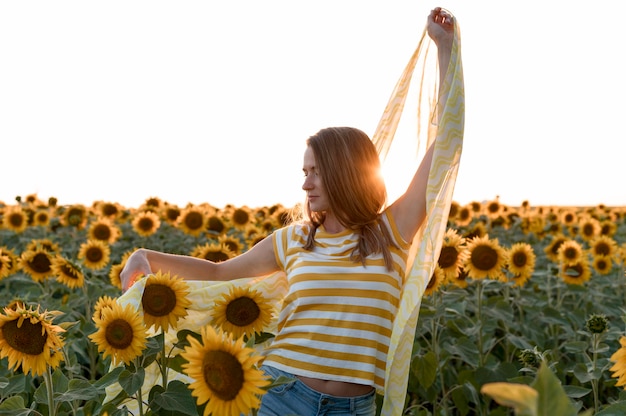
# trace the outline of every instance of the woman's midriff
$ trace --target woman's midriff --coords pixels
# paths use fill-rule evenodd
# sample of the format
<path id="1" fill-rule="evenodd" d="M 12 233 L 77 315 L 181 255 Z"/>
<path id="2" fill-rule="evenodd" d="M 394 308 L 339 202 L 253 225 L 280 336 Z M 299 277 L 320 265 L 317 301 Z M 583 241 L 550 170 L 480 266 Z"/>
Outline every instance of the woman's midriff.
<path id="1" fill-rule="evenodd" d="M 353 397 L 365 395 L 371 392 L 375 388 L 366 385 L 346 382 L 326 380 L 301 376 L 297 376 L 301 381 L 309 387 L 317 392 L 339 397 Z"/>

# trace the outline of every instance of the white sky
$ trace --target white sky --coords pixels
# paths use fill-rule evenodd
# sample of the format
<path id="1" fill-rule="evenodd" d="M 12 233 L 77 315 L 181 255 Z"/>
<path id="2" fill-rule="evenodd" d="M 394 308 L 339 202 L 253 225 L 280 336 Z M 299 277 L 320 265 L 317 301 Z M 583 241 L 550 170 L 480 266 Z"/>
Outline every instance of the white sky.
<path id="1" fill-rule="evenodd" d="M 622 64 L 626 37 L 622 25 L 626 1 L 540 1 L 452 0 L 441 2 L 397 0 L 385 1 L 330 0 L 314 1 L 123 1 L 4 1 L 0 3 L 0 200 L 13 204 L 15 196 L 37 193 L 42 200 L 55 195 L 61 204 L 107 200 L 135 207 L 153 195 L 178 205 L 207 202 L 219 207 L 229 203 L 254 207 L 279 203 L 292 205 L 303 198 L 301 166 L 304 140 L 322 127 L 350 124 L 372 135 L 394 86 L 418 42 L 429 10 L 438 4 L 451 10 L 460 22 L 466 93 L 465 143 L 454 198 L 461 203 L 499 198 L 512 206 L 527 200 L 533 205 L 626 205 L 624 161 L 626 157 L 626 134 L 623 127 L 626 87 Z"/>

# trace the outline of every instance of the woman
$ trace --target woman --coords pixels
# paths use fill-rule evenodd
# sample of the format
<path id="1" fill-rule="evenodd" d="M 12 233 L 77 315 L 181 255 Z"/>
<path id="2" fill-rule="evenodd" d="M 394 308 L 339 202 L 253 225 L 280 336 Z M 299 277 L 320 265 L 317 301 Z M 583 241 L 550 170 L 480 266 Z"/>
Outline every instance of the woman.
<path id="1" fill-rule="evenodd" d="M 400 299 L 410 244 L 426 216 L 426 187 L 434 149 L 428 149 L 405 193 L 386 208 L 386 190 L 380 172 L 380 160 L 375 147 L 367 135 L 358 129 L 341 127 L 323 129 L 308 139 L 303 162 L 305 201 L 302 220 L 280 229 L 245 253 L 225 262 L 215 263 L 202 259 L 139 249 L 130 256 L 121 275 L 124 290 L 131 285 L 135 277 L 163 270 L 190 280 L 226 281 L 245 277 L 262 276 L 284 270 L 290 285 L 280 313 L 276 337 L 266 351 L 262 369 L 272 377 L 287 376 L 295 381 L 270 390 L 263 397 L 259 415 L 326 414 L 375 415 L 375 391 L 383 387 L 391 330 Z M 440 8 L 434 8 L 428 17 L 427 31 L 437 45 L 441 80 L 445 75 L 450 57 L 454 33 L 452 16 Z"/>

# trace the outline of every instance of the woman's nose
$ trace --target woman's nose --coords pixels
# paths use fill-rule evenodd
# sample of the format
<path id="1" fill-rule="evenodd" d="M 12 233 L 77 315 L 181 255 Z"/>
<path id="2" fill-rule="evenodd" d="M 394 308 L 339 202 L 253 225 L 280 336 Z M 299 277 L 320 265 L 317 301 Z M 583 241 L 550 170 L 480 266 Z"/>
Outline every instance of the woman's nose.
<path id="1" fill-rule="evenodd" d="M 313 188 L 312 182 L 310 176 L 306 176 L 302 185 L 302 189 L 305 190 L 309 190 Z"/>

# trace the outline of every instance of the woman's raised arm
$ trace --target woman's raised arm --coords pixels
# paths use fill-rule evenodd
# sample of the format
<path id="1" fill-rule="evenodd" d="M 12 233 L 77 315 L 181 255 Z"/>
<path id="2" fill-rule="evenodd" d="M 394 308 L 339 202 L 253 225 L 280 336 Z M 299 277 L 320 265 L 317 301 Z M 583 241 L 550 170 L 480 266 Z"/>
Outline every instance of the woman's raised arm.
<path id="1" fill-rule="evenodd" d="M 389 208 L 395 220 L 399 231 L 406 241 L 411 241 L 426 217 L 426 190 L 434 149 L 432 144 L 428 149 L 405 193 L 394 202 Z M 454 25 L 453 16 L 439 7 L 432 10 L 427 19 L 427 33 L 438 47 L 438 61 L 440 81 L 438 86 L 442 88 L 449 64 L 454 36 Z M 445 97 L 440 97 L 437 112 L 441 112 L 445 106 Z"/>

